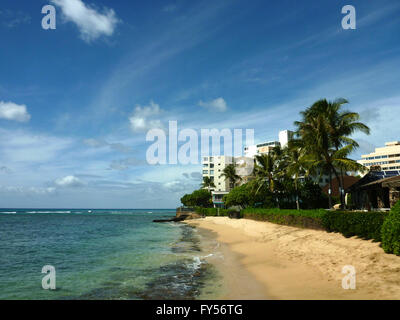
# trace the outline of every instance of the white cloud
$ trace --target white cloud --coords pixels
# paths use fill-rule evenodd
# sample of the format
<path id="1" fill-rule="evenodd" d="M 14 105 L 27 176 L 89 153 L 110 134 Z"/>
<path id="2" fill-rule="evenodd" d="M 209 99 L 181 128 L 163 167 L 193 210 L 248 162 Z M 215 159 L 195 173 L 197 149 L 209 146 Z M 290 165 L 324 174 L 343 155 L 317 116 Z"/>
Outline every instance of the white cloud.
<path id="1" fill-rule="evenodd" d="M 104 13 L 100 13 L 93 8 L 88 6 L 81 0 L 51 0 L 51 2 L 60 7 L 66 20 L 75 23 L 79 29 L 82 39 L 87 42 L 95 40 L 101 36 L 110 36 L 114 33 L 116 26 L 119 21 L 113 9 L 104 8 Z"/>
<path id="2" fill-rule="evenodd" d="M 221 97 L 214 100 L 206 102 L 200 101 L 199 102 L 199 106 L 203 107 L 220 112 L 225 112 L 227 109 L 227 104 L 225 100 Z"/>
<path id="3" fill-rule="evenodd" d="M 60 178 L 55 180 L 55 184 L 60 187 L 80 187 L 85 185 L 85 183 L 83 181 L 78 178 L 74 176 L 66 176 L 62 178 Z"/>
<path id="4" fill-rule="evenodd" d="M 29 113 L 27 111 L 26 105 L 18 105 L 12 102 L 6 102 L 0 101 L 0 119 L 15 120 L 13 121 L 23 122 L 27 122 L 29 121 L 31 117 Z"/>
<path id="5" fill-rule="evenodd" d="M 158 119 L 148 119 L 160 114 L 161 112 L 160 106 L 152 101 L 151 100 L 149 106 L 143 106 L 137 105 L 132 115 L 129 119 L 131 125 L 131 129 L 135 132 L 146 131 L 150 129 L 157 128 L 163 128 L 162 122 Z"/>
<path id="6" fill-rule="evenodd" d="M 131 158 L 122 159 L 118 160 L 113 160 L 111 164 L 110 163 L 110 168 L 116 170 L 125 170 L 132 166 L 142 166 L 147 164 L 146 162 L 136 158 L 131 157 Z"/>
<path id="7" fill-rule="evenodd" d="M 60 161 L 65 154 L 65 151 L 71 147 L 73 143 L 72 139 L 39 134 L 35 134 L 29 131 L 25 132 L 24 131 L 6 130 L 0 128 L 0 148 L 1 152 L 0 155 L 2 162 L 6 165 L 12 163 L 24 162 L 25 163 L 41 163 L 55 160 Z"/>

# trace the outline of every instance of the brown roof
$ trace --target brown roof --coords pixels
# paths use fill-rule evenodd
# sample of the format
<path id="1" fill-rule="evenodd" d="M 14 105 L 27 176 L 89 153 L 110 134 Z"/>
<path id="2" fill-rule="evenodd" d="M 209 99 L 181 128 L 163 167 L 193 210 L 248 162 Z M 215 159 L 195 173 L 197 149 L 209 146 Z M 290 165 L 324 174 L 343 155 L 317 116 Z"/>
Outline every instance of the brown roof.
<path id="1" fill-rule="evenodd" d="M 366 187 L 379 184 L 382 184 L 382 187 L 389 187 L 393 185 L 396 186 L 400 186 L 400 176 L 395 176 L 387 178 L 386 178 L 375 181 L 364 185 L 361 187 Z"/>
<path id="2" fill-rule="evenodd" d="M 343 180 L 344 188 L 345 190 L 350 187 L 358 181 L 359 181 L 359 178 L 352 176 L 343 176 Z M 332 179 L 332 196 L 337 197 L 339 197 L 340 196 L 339 189 L 340 184 L 337 178 L 333 178 L 335 179 Z M 330 187 L 329 183 L 323 187 L 322 190 L 325 194 L 328 194 L 329 187 Z"/>

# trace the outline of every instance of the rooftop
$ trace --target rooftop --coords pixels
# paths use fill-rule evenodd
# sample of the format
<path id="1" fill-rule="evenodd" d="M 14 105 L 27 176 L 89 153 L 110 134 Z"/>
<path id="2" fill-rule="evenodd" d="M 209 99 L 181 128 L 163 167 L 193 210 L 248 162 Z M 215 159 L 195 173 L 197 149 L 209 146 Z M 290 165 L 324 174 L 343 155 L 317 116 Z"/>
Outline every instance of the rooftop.
<path id="1" fill-rule="evenodd" d="M 394 142 L 389 142 L 385 143 L 385 146 L 400 146 L 400 141 L 392 141 Z"/>

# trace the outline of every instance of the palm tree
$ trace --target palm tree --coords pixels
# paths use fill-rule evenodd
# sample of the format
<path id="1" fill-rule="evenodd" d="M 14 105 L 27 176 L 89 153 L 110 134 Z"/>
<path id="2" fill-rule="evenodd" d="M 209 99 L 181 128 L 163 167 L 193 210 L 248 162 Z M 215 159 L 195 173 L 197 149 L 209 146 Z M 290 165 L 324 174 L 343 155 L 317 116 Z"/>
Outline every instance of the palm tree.
<path id="1" fill-rule="evenodd" d="M 319 170 L 320 174 L 327 173 L 329 177 L 330 190 L 332 190 L 332 174 L 336 177 L 342 189 L 343 186 L 337 170 L 359 170 L 363 168 L 355 161 L 348 158 L 349 154 L 359 145 L 354 141 L 348 137 L 356 130 L 362 130 L 369 133 L 369 128 L 363 124 L 358 122 L 359 115 L 355 113 L 341 111 L 340 109 L 343 104 L 348 102 L 344 99 L 338 99 L 331 103 L 324 99 L 316 102 L 305 111 L 301 112 L 302 120 L 294 123 L 298 128 L 297 135 L 303 142 L 307 154 L 305 157 L 311 168 Z M 329 206 L 332 207 L 332 196 L 330 191 L 329 196 Z"/>
<path id="2" fill-rule="evenodd" d="M 299 196 L 298 189 L 298 181 L 300 176 L 304 176 L 308 175 L 307 164 L 305 160 L 305 150 L 302 145 L 302 141 L 294 139 L 294 140 L 290 141 L 287 148 L 284 149 L 284 171 L 286 175 L 294 180 L 295 189 L 296 195 L 296 204 L 297 210 L 300 210 Z"/>
<path id="3" fill-rule="evenodd" d="M 330 133 L 333 145 L 337 152 L 340 148 L 347 145 L 353 145 L 354 149 L 359 147 L 357 142 L 349 137 L 356 131 L 360 131 L 366 134 L 370 134 L 370 128 L 363 123 L 359 122 L 360 116 L 358 113 L 347 111 L 342 111 L 341 107 L 349 102 L 345 99 L 338 99 L 332 103 L 325 100 L 321 100 L 320 103 L 325 106 L 328 120 Z M 343 171 L 346 171 L 346 167 L 339 165 L 340 173 L 340 178 L 339 182 L 341 191 L 340 193 L 341 205 L 344 206 L 345 202 L 343 190 L 344 190 Z"/>
<path id="4" fill-rule="evenodd" d="M 242 179 L 239 175 L 237 175 L 235 166 L 234 164 L 230 164 L 224 168 L 222 173 L 221 176 L 225 177 L 225 179 L 229 180 L 230 186 L 231 187 L 235 187 L 236 183 Z"/>
<path id="5" fill-rule="evenodd" d="M 270 191 L 274 194 L 276 193 L 275 183 L 279 172 L 278 168 L 282 153 L 281 147 L 277 147 L 267 154 L 256 155 L 255 157 L 254 174 L 257 187 L 256 195 L 262 187 L 266 185 Z M 279 208 L 279 202 L 277 197 L 276 200 Z"/>
<path id="6" fill-rule="evenodd" d="M 203 176 L 203 181 L 201 185 L 203 188 L 207 188 L 207 189 L 210 193 L 210 188 L 215 188 L 215 185 L 212 179 L 210 178 L 212 177 L 205 176 L 204 178 Z"/>

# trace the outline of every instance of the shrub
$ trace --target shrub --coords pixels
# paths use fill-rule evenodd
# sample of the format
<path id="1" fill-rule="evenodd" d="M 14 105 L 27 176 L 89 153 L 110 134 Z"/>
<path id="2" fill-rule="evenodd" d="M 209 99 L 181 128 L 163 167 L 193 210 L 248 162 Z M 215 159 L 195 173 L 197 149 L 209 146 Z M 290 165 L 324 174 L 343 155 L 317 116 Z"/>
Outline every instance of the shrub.
<path id="1" fill-rule="evenodd" d="M 254 180 L 244 184 L 236 187 L 231 190 L 228 194 L 224 196 L 224 203 L 226 207 L 230 207 L 237 206 L 241 208 L 252 207 L 257 206 L 266 206 L 270 207 L 275 205 L 274 201 L 273 201 L 271 192 L 265 186 L 259 189 L 259 187 Z"/>
<path id="2" fill-rule="evenodd" d="M 324 228 L 329 232 L 338 232 L 342 234 L 346 237 L 358 236 L 364 239 L 372 239 L 379 242 L 381 241 L 381 229 L 387 213 L 381 212 L 351 212 L 329 211 L 322 218 Z"/>
<path id="3" fill-rule="evenodd" d="M 193 207 L 197 206 L 204 207 L 212 207 L 212 196 L 210 192 L 204 189 L 199 189 L 201 190 L 195 190 L 193 193 L 184 195 L 181 199 L 182 204 L 189 207 Z"/>
<path id="4" fill-rule="evenodd" d="M 383 250 L 387 253 L 392 253 L 400 256 L 400 200 L 393 207 L 384 222 L 382 229 L 382 244 Z"/>
<path id="5" fill-rule="evenodd" d="M 242 211 L 243 218 L 245 218 L 262 221 L 268 221 L 274 223 L 285 225 L 295 226 L 299 227 L 315 229 L 323 229 L 322 218 L 326 212 L 326 211 L 322 209 L 314 210 L 304 210 L 282 209 L 260 209 L 250 208 Z"/>

